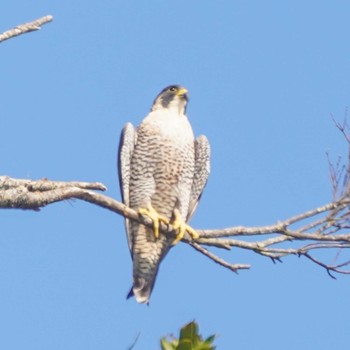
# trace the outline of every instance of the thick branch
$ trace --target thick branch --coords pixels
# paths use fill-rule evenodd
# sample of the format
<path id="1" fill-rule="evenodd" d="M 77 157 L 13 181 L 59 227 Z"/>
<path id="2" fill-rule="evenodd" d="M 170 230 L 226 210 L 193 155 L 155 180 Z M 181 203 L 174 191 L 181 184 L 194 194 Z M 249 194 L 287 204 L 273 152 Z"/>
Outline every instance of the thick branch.
<path id="1" fill-rule="evenodd" d="M 27 33 L 41 29 L 41 26 L 52 21 L 53 19 L 52 15 L 48 15 L 30 22 L 19 25 L 12 29 L 6 31 L 0 34 L 0 42 L 2 42 L 9 39 L 22 34 Z"/>

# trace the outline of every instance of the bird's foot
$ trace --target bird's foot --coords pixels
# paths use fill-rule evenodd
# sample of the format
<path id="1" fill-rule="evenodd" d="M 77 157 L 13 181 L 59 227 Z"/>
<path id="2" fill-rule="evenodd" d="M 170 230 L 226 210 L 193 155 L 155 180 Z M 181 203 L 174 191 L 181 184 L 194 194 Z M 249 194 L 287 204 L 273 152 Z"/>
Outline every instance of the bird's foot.
<path id="1" fill-rule="evenodd" d="M 172 245 L 176 245 L 184 236 L 185 232 L 186 232 L 193 238 L 191 239 L 195 239 L 199 238 L 199 234 L 183 220 L 178 210 L 176 209 L 175 208 L 174 215 L 174 219 L 171 223 L 174 229 L 177 233 L 176 237 L 172 244 Z"/>
<path id="2" fill-rule="evenodd" d="M 169 224 L 169 220 L 165 217 L 161 215 L 153 208 L 151 204 L 150 204 L 145 208 L 139 208 L 138 211 L 139 214 L 147 216 L 152 220 L 153 226 L 153 232 L 156 239 L 160 238 L 159 237 L 159 230 L 160 222 L 162 222 L 166 224 Z"/>

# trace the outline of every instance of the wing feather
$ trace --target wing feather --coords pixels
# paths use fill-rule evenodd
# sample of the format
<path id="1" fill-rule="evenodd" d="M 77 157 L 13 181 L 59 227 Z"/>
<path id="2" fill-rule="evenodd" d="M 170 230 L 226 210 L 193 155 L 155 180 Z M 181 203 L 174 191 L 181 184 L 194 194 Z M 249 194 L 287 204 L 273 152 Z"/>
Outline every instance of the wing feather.
<path id="1" fill-rule="evenodd" d="M 202 135 L 195 140 L 195 168 L 194 177 L 192 185 L 191 192 L 187 221 L 191 218 L 196 209 L 205 186 L 207 182 L 210 171 L 210 145 L 206 136 Z"/>
<path id="2" fill-rule="evenodd" d="M 127 123 L 124 127 L 120 136 L 119 151 L 118 163 L 119 181 L 120 189 L 122 197 L 123 203 L 128 207 L 130 202 L 129 199 L 130 170 L 131 161 L 134 149 L 137 139 L 137 133 L 134 127 L 131 123 Z M 128 241 L 130 252 L 132 249 L 132 238 L 129 231 L 129 220 L 125 217 L 125 223 Z"/>

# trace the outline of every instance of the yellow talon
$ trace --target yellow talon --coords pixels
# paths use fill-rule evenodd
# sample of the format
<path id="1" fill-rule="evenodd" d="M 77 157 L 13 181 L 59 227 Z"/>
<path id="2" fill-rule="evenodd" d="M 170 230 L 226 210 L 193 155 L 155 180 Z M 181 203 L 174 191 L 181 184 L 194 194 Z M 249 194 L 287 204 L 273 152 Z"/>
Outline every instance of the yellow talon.
<path id="1" fill-rule="evenodd" d="M 177 235 L 175 239 L 172 244 L 172 245 L 176 245 L 183 238 L 186 231 L 187 231 L 190 236 L 194 239 L 195 239 L 199 238 L 199 234 L 182 219 L 180 214 L 178 210 L 176 208 L 174 211 L 175 220 L 172 222 L 173 228 L 177 231 Z"/>
<path id="2" fill-rule="evenodd" d="M 146 207 L 148 208 L 139 208 L 138 211 L 139 214 L 147 216 L 152 220 L 153 226 L 153 230 L 155 238 L 158 239 L 159 237 L 159 223 L 162 222 L 166 224 L 169 224 L 169 220 L 166 218 L 162 216 L 153 208 L 151 204 L 150 204 Z"/>

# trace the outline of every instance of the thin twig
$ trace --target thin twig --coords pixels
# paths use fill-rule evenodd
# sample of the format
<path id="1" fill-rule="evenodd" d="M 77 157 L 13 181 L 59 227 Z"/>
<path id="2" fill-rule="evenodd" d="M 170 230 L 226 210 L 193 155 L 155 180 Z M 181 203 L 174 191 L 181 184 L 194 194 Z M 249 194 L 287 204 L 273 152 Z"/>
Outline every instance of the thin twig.
<path id="1" fill-rule="evenodd" d="M 307 252 L 304 253 L 299 255 L 301 255 L 304 256 L 313 262 L 322 267 L 326 270 L 328 274 L 331 278 L 336 279 L 336 277 L 330 272 L 335 272 L 341 274 L 350 274 L 350 271 L 340 270 L 340 267 L 342 267 L 350 264 L 350 261 L 334 266 L 328 265 L 313 257 Z"/>
<path id="2" fill-rule="evenodd" d="M 238 274 L 238 270 L 243 269 L 250 269 L 251 266 L 247 264 L 231 264 L 214 254 L 210 252 L 206 249 L 197 243 L 193 242 L 188 243 L 195 249 L 212 260 L 216 263 Z"/>

